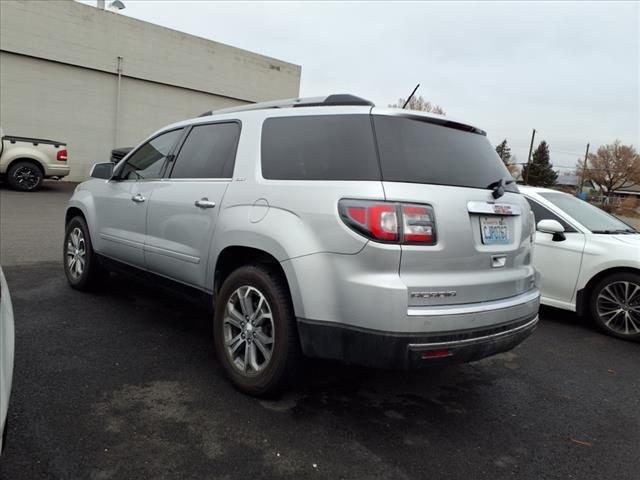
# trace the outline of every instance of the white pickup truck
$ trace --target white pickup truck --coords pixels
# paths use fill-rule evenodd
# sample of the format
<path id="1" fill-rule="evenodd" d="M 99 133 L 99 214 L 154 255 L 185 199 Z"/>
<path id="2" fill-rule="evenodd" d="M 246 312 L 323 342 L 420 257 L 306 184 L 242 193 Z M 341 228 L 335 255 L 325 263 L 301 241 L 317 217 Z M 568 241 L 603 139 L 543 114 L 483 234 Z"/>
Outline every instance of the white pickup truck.
<path id="1" fill-rule="evenodd" d="M 0 179 L 7 182 L 12 189 L 23 191 L 33 191 L 39 189 L 44 178 L 54 178 L 59 179 L 68 175 L 70 171 L 68 163 L 66 143 L 52 140 L 4 135 L 0 126 Z"/>

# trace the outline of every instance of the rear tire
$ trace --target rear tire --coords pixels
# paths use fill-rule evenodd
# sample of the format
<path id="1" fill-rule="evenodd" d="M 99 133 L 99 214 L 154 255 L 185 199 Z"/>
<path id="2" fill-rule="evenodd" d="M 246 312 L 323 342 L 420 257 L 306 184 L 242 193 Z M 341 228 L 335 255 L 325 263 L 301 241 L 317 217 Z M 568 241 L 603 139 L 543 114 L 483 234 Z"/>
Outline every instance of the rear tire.
<path id="1" fill-rule="evenodd" d="M 214 341 L 218 358 L 226 375 L 237 389 L 250 395 L 262 397 L 275 395 L 288 387 L 296 377 L 301 367 L 302 359 L 297 330 L 297 324 L 286 281 L 280 272 L 267 266 L 258 265 L 240 267 L 229 275 L 223 284 L 216 298 L 214 321 Z"/>
<path id="2" fill-rule="evenodd" d="M 590 296 L 589 305 L 591 316 L 596 325 L 606 334 L 622 339 L 634 341 L 640 341 L 640 274 L 629 272 L 622 272 L 608 275 L 596 284 Z"/>
<path id="3" fill-rule="evenodd" d="M 44 176 L 40 167 L 35 163 L 28 161 L 19 161 L 12 164 L 7 171 L 6 178 L 9 185 L 12 189 L 20 191 L 34 191 L 41 187 Z"/>
<path id="4" fill-rule="evenodd" d="M 93 250 L 88 228 L 84 218 L 80 216 L 75 216 L 67 224 L 63 246 L 63 261 L 65 274 L 69 284 L 72 288 L 83 291 L 87 291 L 93 289 L 103 282 L 109 275 L 108 271 L 98 264 L 95 254 Z"/>

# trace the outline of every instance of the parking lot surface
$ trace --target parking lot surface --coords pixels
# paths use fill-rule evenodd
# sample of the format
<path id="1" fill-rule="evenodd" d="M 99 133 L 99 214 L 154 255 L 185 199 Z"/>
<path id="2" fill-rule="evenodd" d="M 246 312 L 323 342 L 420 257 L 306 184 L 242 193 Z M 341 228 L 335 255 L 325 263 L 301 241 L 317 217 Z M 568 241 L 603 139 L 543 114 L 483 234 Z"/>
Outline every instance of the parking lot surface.
<path id="1" fill-rule="evenodd" d="M 67 202 L 77 184 L 66 182 L 45 181 L 40 192 L 20 192 L 8 190 L 7 184 L 0 184 L 0 265 L 33 264 L 45 261 L 60 262 L 64 232 L 64 214 Z"/>
<path id="2" fill-rule="evenodd" d="M 149 284 L 114 275 L 102 290 L 88 295 L 68 288 L 59 259 L 63 227 L 43 216 L 45 212 L 62 222 L 64 201 L 73 189 L 62 184 L 49 184 L 48 189 L 26 196 L 0 188 L 3 267 L 12 293 L 16 325 L 16 360 L 7 449 L 0 463 L 0 479 L 69 478 L 119 479 L 132 478 L 340 478 L 568 479 L 637 479 L 640 448 L 640 346 L 602 335 L 571 313 L 543 308 L 541 324 L 535 334 L 514 351 L 471 364 L 417 372 L 389 372 L 309 361 L 299 385 L 281 398 L 261 401 L 236 392 L 224 378 L 213 351 L 210 314 Z M 21 237 L 22 212 L 28 212 L 28 225 L 36 239 Z M 21 250 L 21 241 L 34 250 L 26 260 Z"/>

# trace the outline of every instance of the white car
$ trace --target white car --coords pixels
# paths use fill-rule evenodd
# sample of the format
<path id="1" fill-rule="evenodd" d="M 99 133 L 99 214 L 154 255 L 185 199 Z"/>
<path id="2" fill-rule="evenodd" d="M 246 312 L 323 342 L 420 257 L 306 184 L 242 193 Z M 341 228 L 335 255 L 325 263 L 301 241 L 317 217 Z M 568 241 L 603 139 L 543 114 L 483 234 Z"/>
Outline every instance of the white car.
<path id="1" fill-rule="evenodd" d="M 529 202 L 537 223 L 534 254 L 534 264 L 541 277 L 542 304 L 572 311 L 591 317 L 604 332 L 617 337 L 636 341 L 640 340 L 640 233 L 622 221 L 598 208 L 569 194 L 543 188 L 518 186 Z"/>
<path id="2" fill-rule="evenodd" d="M 14 320 L 11 299 L 4 275 L 0 266 L 0 454 L 5 444 L 7 425 L 6 421 L 8 408 L 9 398 L 11 390 L 14 358 Z"/>

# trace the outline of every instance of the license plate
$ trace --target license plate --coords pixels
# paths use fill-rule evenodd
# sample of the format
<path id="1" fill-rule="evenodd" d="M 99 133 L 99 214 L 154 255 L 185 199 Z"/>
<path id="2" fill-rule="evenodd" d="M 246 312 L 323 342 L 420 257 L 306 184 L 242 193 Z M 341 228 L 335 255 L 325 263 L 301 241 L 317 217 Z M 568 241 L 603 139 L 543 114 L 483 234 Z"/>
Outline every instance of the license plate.
<path id="1" fill-rule="evenodd" d="M 480 217 L 481 232 L 483 244 L 507 244 L 511 242 L 509 228 L 504 217 Z"/>

